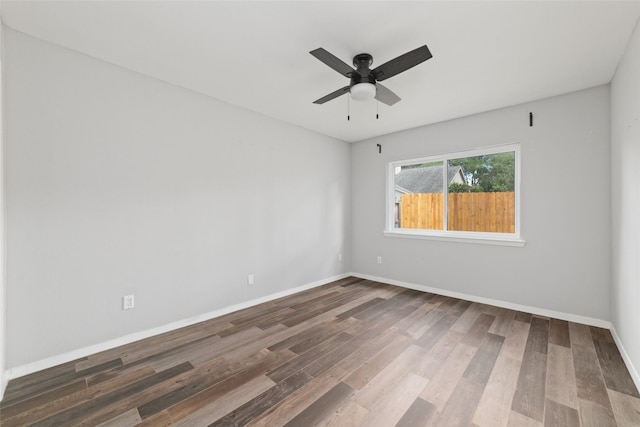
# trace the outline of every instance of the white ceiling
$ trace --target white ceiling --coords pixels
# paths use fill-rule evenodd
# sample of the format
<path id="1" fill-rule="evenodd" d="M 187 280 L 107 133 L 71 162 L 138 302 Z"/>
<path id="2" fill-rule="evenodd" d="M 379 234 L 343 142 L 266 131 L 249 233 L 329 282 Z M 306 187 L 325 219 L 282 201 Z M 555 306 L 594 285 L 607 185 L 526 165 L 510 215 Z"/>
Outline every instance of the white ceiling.
<path id="1" fill-rule="evenodd" d="M 3 22 L 13 29 L 159 79 L 277 119 L 349 142 L 608 83 L 613 75 L 640 14 L 640 1 L 538 1 L 410 2 L 388 1 L 364 2 L 307 2 L 115 1 L 2 1 Z M 351 102 L 351 121 L 347 121 L 347 95 L 321 105 L 312 104 L 314 100 L 349 83 L 346 79 L 307 53 L 321 46 L 349 64 L 353 55 L 364 52 L 374 55 L 374 67 L 426 43 L 434 58 L 383 82 L 403 99 L 392 107 L 379 104 L 380 120 L 375 120 L 377 102 Z"/>

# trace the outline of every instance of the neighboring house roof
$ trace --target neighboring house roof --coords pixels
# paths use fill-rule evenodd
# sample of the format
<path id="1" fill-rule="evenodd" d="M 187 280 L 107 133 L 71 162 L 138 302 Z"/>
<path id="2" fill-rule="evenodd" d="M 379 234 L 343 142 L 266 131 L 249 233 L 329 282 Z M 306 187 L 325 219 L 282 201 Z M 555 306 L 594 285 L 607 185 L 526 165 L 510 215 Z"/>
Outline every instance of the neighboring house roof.
<path id="1" fill-rule="evenodd" d="M 443 180 L 442 165 L 430 166 L 414 168 L 402 169 L 395 175 L 395 180 L 396 190 L 405 193 L 435 193 L 442 192 L 443 188 L 442 178 Z M 463 171 L 460 166 L 448 167 L 448 184 L 455 182 L 465 183 Z"/>

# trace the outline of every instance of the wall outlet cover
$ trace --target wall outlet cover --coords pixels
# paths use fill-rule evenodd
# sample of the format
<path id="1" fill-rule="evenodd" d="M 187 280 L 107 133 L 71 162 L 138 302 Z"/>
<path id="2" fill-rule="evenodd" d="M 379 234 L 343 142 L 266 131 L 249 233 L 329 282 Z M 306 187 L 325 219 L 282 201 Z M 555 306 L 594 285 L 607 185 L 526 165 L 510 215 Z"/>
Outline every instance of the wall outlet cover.
<path id="1" fill-rule="evenodd" d="M 126 310 L 134 308 L 135 304 L 134 295 L 128 295 L 123 297 L 123 310 Z"/>

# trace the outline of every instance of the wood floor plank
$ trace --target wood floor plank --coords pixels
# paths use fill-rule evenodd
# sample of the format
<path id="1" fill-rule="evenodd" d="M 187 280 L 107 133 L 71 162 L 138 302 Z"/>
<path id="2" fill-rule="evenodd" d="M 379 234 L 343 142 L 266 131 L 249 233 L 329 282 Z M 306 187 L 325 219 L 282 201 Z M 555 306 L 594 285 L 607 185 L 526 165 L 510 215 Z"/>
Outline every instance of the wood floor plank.
<path id="1" fill-rule="evenodd" d="M 280 426 L 285 424 L 314 403 L 318 397 L 323 395 L 329 391 L 339 383 L 347 372 L 336 366 L 325 372 L 321 377 L 313 379 L 297 390 L 287 396 L 275 406 L 271 408 L 268 412 L 253 420 L 246 427 L 263 427 Z"/>
<path id="2" fill-rule="evenodd" d="M 545 406 L 545 414 L 544 427 L 580 427 L 580 423 L 578 410 L 561 404 L 549 399 L 547 399 Z"/>
<path id="3" fill-rule="evenodd" d="M 28 385 L 24 385 L 22 389 L 16 392 L 13 392 L 6 400 L 6 402 L 14 401 L 17 399 L 24 399 L 28 398 L 57 389 L 86 376 L 99 372 L 105 371 L 117 367 L 122 366 L 122 361 L 119 359 L 115 359 L 83 370 L 77 371 L 74 370 L 48 379 L 41 382 L 35 382 Z"/>
<path id="4" fill-rule="evenodd" d="M 87 389 L 87 384 L 85 379 L 79 379 L 70 383 L 53 390 L 28 398 L 0 408 L 0 421 L 4 424 L 8 422 L 7 420 L 20 414 L 27 411 L 33 412 L 35 408 L 51 405 L 51 402 L 57 401 L 62 398 L 78 393 Z"/>
<path id="5" fill-rule="evenodd" d="M 446 315 L 440 319 L 437 323 L 430 328 L 421 336 L 416 340 L 416 344 L 427 350 L 434 346 L 444 335 L 451 327 L 457 319 L 457 317 L 452 315 Z"/>
<path id="6" fill-rule="evenodd" d="M 453 306 L 446 314 L 451 315 L 457 317 L 461 316 L 473 303 L 470 301 L 462 300 L 458 300 Z"/>
<path id="7" fill-rule="evenodd" d="M 483 314 L 482 305 L 477 303 L 473 303 L 460 316 L 454 324 L 451 329 L 458 332 L 465 333 L 465 335 L 477 320 L 480 315 Z"/>
<path id="8" fill-rule="evenodd" d="M 169 332 L 132 343 L 119 348 L 103 352 L 93 357 L 88 357 L 86 361 L 78 364 L 84 366 L 96 366 L 96 362 L 110 360 L 107 358 L 120 358 L 125 365 L 130 364 L 135 361 L 155 356 L 163 352 L 182 348 L 190 343 L 194 343 L 209 337 L 215 336 L 218 330 L 232 325 L 227 322 L 217 322 L 207 327 L 201 323 L 189 326 L 185 328 L 184 333 L 180 334 L 180 330 Z"/>
<path id="9" fill-rule="evenodd" d="M 633 427 L 640 425 L 640 399 L 629 395 L 617 392 L 613 390 L 608 390 L 609 396 L 616 421 L 619 427 Z"/>
<path id="10" fill-rule="evenodd" d="M 581 424 L 582 427 L 616 427 L 617 425 L 612 410 L 604 407 L 594 402 L 582 399 L 579 399 L 579 412 Z"/>
<path id="11" fill-rule="evenodd" d="M 149 342 L 147 344 L 147 339 L 136 342 L 126 345 L 119 349 L 106 351 L 105 356 L 99 355 L 97 359 L 103 359 L 106 355 L 113 354 L 122 360 L 125 365 L 138 361 L 144 362 L 165 352 L 178 351 L 182 348 L 192 343 L 196 343 L 204 339 L 216 336 L 216 330 L 211 330 L 203 327 L 199 328 L 189 327 L 188 333 L 183 336 L 168 333 L 166 339 L 155 337 L 148 338 Z M 229 323 L 224 322 L 225 326 Z"/>
<path id="12" fill-rule="evenodd" d="M 136 424 L 136 427 L 165 427 L 174 426 L 175 424 L 173 420 L 170 416 L 167 411 L 163 411 L 141 421 L 140 423 Z"/>
<path id="13" fill-rule="evenodd" d="M 593 402 L 610 410 L 611 407 L 603 375 L 595 351 L 584 347 L 576 344 L 572 346 L 572 352 L 574 364 L 574 369 L 576 381 L 577 396 L 581 399 Z"/>
<path id="14" fill-rule="evenodd" d="M 487 315 L 489 314 L 482 313 L 477 319 L 471 327 L 465 336 L 462 341 L 463 343 L 474 347 L 478 347 L 485 337 L 492 324 L 495 319 L 495 316 Z"/>
<path id="15" fill-rule="evenodd" d="M 417 307 L 413 305 L 407 305 L 395 310 L 395 309 L 385 313 L 378 317 L 374 320 L 365 321 L 361 322 L 361 325 L 367 325 L 367 322 L 375 322 L 371 327 L 372 330 L 382 331 L 396 325 L 400 320 L 409 315 L 417 309 Z"/>
<path id="16" fill-rule="evenodd" d="M 370 358 L 389 345 L 400 333 L 393 327 L 381 332 L 374 330 L 367 331 L 363 333 L 373 335 L 369 341 L 343 359 L 337 362 L 336 366 L 342 368 L 348 373 L 352 373 L 369 361 Z M 314 362 L 304 370 L 313 375 L 322 368 L 314 366 L 323 362 L 320 359 L 318 362 Z"/>
<path id="17" fill-rule="evenodd" d="M 489 314 L 495 316 L 495 319 L 491 327 L 488 332 L 493 334 L 498 335 L 505 337 L 510 329 L 511 325 L 515 318 L 515 311 L 511 310 L 503 309 L 498 310 L 490 311 L 485 311 L 485 314 Z"/>
<path id="18" fill-rule="evenodd" d="M 447 359 L 436 373 L 430 380 L 429 384 L 420 395 L 422 399 L 435 405 L 440 411 L 444 407 L 456 386 L 476 352 L 477 348 L 460 342 L 456 346 Z"/>
<path id="19" fill-rule="evenodd" d="M 501 350 L 502 354 L 516 360 L 522 361 L 530 328 L 530 323 L 526 323 L 514 320 L 510 325 L 509 329 L 506 334 L 504 343 Z"/>
<path id="20" fill-rule="evenodd" d="M 501 352 L 497 359 L 486 386 L 477 409 L 473 417 L 473 423 L 480 427 L 503 427 L 507 425 L 521 365 L 521 361 L 513 359 L 505 355 Z"/>
<path id="21" fill-rule="evenodd" d="M 378 335 L 376 331 L 368 330 L 348 341 L 331 352 L 319 358 L 306 367 L 305 366 L 305 371 L 314 377 L 317 377 L 321 375 L 327 370 L 336 365 L 349 356 L 353 354 L 367 344 L 376 335 Z"/>
<path id="22" fill-rule="evenodd" d="M 76 365 L 87 359 L 84 358 L 79 360 L 75 360 L 12 380 L 7 384 L 3 399 L 0 404 L 0 408 L 12 403 L 17 400 L 28 398 L 31 390 L 41 387 L 41 384 L 52 380 L 57 382 L 60 377 L 67 377 L 77 372 Z M 109 360 L 117 359 L 115 357 Z"/>
<path id="23" fill-rule="evenodd" d="M 186 362 L 173 368 L 160 372 L 136 382 L 130 385 L 86 402 L 82 404 L 58 413 L 34 424 L 42 427 L 47 426 L 56 427 L 80 419 L 87 420 L 87 414 L 96 411 L 100 411 L 106 406 L 112 403 L 126 399 L 152 386 L 163 382 L 188 371 L 192 370 L 193 366 L 190 363 Z M 123 412 L 133 409 L 134 405 L 126 408 Z M 107 416 L 101 422 L 112 418 L 112 416 Z"/>
<path id="24" fill-rule="evenodd" d="M 392 361 L 363 387 L 356 392 L 353 398 L 359 405 L 373 412 L 379 404 L 381 396 L 387 395 L 390 389 L 395 388 L 397 383 L 409 373 L 412 367 L 421 356 L 422 352 L 420 347 L 413 345 L 408 348 Z M 425 385 L 427 381 L 425 378 Z"/>
<path id="25" fill-rule="evenodd" d="M 395 337 L 391 343 L 380 351 L 372 355 L 372 357 L 359 368 L 345 378 L 344 382 L 348 385 L 357 390 L 363 387 L 385 367 L 400 354 L 411 344 L 411 340 L 405 336 L 400 335 Z"/>
<path id="26" fill-rule="evenodd" d="M 333 351 L 353 338 L 353 336 L 342 331 L 341 333 L 327 340 L 313 349 L 313 350 L 298 356 L 283 364 L 278 367 L 267 372 L 267 375 L 275 382 L 279 382 L 296 372 L 316 361 L 323 356 Z"/>
<path id="27" fill-rule="evenodd" d="M 200 390 L 196 393 L 183 396 L 183 400 L 176 402 L 171 402 L 170 399 L 165 403 L 173 403 L 169 406 L 164 404 L 172 418 L 177 419 L 184 418 L 188 413 L 208 405 L 211 402 L 221 398 L 225 393 L 229 393 L 233 390 L 262 376 L 268 370 L 278 366 L 285 362 L 294 358 L 295 354 L 286 350 L 282 350 L 278 352 L 273 352 L 263 349 L 263 353 L 252 356 L 251 361 L 234 361 L 225 366 L 225 370 L 218 375 L 219 382 L 213 382 L 206 388 Z"/>
<path id="28" fill-rule="evenodd" d="M 593 340 L 589 326 L 576 323 L 572 322 L 569 322 L 569 326 L 570 340 L 572 347 L 575 345 L 580 345 L 586 350 L 595 351 Z"/>
<path id="29" fill-rule="evenodd" d="M 420 337 L 428 330 L 441 320 L 445 315 L 445 311 L 433 306 L 437 308 L 433 308 L 427 312 L 417 320 L 413 325 L 409 326 L 406 330 L 407 335 L 411 336 L 412 338 L 416 339 Z M 419 308 L 416 312 L 420 312 Z"/>
<path id="30" fill-rule="evenodd" d="M 350 309 L 341 313 L 336 316 L 339 320 L 343 320 L 356 315 L 361 312 L 366 310 L 386 300 L 380 297 L 376 297 L 362 303 L 357 306 Z"/>
<path id="31" fill-rule="evenodd" d="M 546 377 L 546 366 L 547 358 L 546 354 L 534 351 L 525 352 L 512 404 L 512 410 L 533 419 L 542 422 L 544 413 Z"/>
<path id="32" fill-rule="evenodd" d="M 163 356 L 163 359 L 169 360 L 181 358 L 185 358 L 196 367 L 207 363 L 211 360 L 218 357 L 222 357 L 230 352 L 234 351 L 245 346 L 249 343 L 259 339 L 263 336 L 264 331 L 256 327 L 252 327 L 245 330 L 240 331 L 233 335 L 217 340 L 212 340 L 211 346 L 197 345 L 195 347 L 194 353 L 176 351 L 172 350 L 173 356 L 171 357 Z"/>
<path id="33" fill-rule="evenodd" d="M 396 425 L 396 427 L 408 427 L 423 426 L 428 424 L 434 419 L 437 412 L 437 407 L 434 405 L 420 398 L 416 398 L 411 405 L 405 412 Z"/>
<path id="34" fill-rule="evenodd" d="M 405 305 L 404 299 L 398 297 L 399 293 L 374 306 L 368 308 L 352 316 L 362 321 L 374 321 L 380 316 L 392 311 L 399 309 Z"/>
<path id="35" fill-rule="evenodd" d="M 326 327 L 317 333 L 312 335 L 288 348 L 295 353 L 300 354 L 304 353 L 343 331 L 354 323 L 360 323 L 353 319 L 349 319 L 341 322 L 333 321 Z"/>
<path id="36" fill-rule="evenodd" d="M 0 406 L 0 423 L 4 427 L 31 425 L 176 426 L 240 425 L 250 427 L 267 427 L 287 425 L 340 426 L 427 425 L 483 427 L 599 426 L 640 426 L 640 397 L 609 330 L 351 277 L 75 360 L 10 382 Z"/>
<path id="37" fill-rule="evenodd" d="M 97 425 L 97 427 L 133 427 L 140 424 L 142 420 L 136 408 L 130 410 L 118 415 L 110 420 L 103 422 Z M 158 425 L 157 421 L 154 425 Z"/>
<path id="38" fill-rule="evenodd" d="M 501 336 L 488 333 L 485 336 L 473 358 L 470 362 L 463 374 L 463 378 L 466 378 L 484 387 L 488 381 L 495 364 L 497 358 L 500 352 L 504 339 L 505 338 Z"/>
<path id="39" fill-rule="evenodd" d="M 193 374 L 194 378 L 185 378 L 183 386 L 174 389 L 138 407 L 138 411 L 143 419 L 162 411 L 191 398 L 199 393 L 216 386 L 220 382 L 233 377 L 237 383 L 247 382 L 273 367 L 292 359 L 293 355 L 289 351 L 272 352 L 264 348 L 262 351 L 244 359 L 236 360 L 229 362 L 224 358 L 214 359 L 210 364 L 194 369 Z"/>
<path id="40" fill-rule="evenodd" d="M 556 319 L 550 319 L 549 326 L 549 343 L 554 344 L 568 348 L 571 346 L 570 341 L 569 325 L 567 321 Z"/>
<path id="41" fill-rule="evenodd" d="M 442 410 L 437 420 L 437 427 L 462 426 L 466 426 L 470 424 L 474 413 L 481 398 L 483 386 L 467 378 L 462 377 L 457 384 L 451 396 L 447 401 Z"/>
<path id="42" fill-rule="evenodd" d="M 468 365 L 461 378 L 458 382 L 443 408 L 438 421 L 438 425 L 446 426 L 455 425 L 468 425 L 471 421 L 494 366 L 502 345 L 504 338 L 500 336 L 486 333 L 483 341 Z"/>
<path id="43" fill-rule="evenodd" d="M 509 420 L 507 426 L 510 427 L 543 427 L 543 423 L 533 419 L 514 411 L 510 411 Z"/>
<path id="44" fill-rule="evenodd" d="M 448 330 L 443 336 L 437 344 L 427 351 L 425 357 L 420 360 L 413 369 L 415 373 L 424 377 L 430 379 L 439 371 L 444 363 L 449 357 L 452 352 L 460 342 L 464 336 L 464 333 L 459 332 L 452 330 Z"/>
<path id="45" fill-rule="evenodd" d="M 31 424 L 35 422 L 54 415 L 67 409 L 72 408 L 111 392 L 127 386 L 145 378 L 148 378 L 156 373 L 151 367 L 145 366 L 138 366 L 133 369 L 119 371 L 122 375 L 100 382 L 85 389 L 69 394 L 58 395 L 57 398 L 38 405 L 34 405 L 23 409 L 22 412 L 13 412 L 10 407 L 5 411 L 4 409 L 0 410 L 0 420 L 3 427 L 21 426 Z"/>
<path id="46" fill-rule="evenodd" d="M 375 405 L 371 408 L 369 414 L 363 419 L 362 424 L 371 426 L 375 425 L 386 426 L 396 425 L 427 384 L 428 380 L 422 377 L 409 372 L 392 388 L 378 398 Z"/>
<path id="47" fill-rule="evenodd" d="M 161 371 L 181 363 L 188 362 L 195 366 L 199 366 L 209 362 L 211 351 L 222 340 L 217 336 L 211 336 L 184 346 L 172 349 L 159 355 L 150 357 L 144 360 L 144 364 L 147 364 L 157 371 Z"/>
<path id="48" fill-rule="evenodd" d="M 640 398 L 640 395 L 631 377 L 628 373 L 626 366 L 610 332 L 601 328 L 591 327 L 591 333 L 598 358 L 607 388 L 635 397 Z"/>
<path id="49" fill-rule="evenodd" d="M 287 328 L 282 325 L 277 325 L 263 332 L 261 336 L 249 341 L 244 341 L 241 345 L 237 345 L 221 353 L 222 356 L 229 360 L 241 359 L 261 351 L 265 348 L 269 348 L 271 344 L 280 340 L 285 339 L 300 332 L 309 326 L 302 324 L 289 328 Z"/>
<path id="50" fill-rule="evenodd" d="M 545 354 L 547 353 L 549 338 L 549 321 L 536 317 L 532 317 L 531 323 L 525 351 L 532 352 L 537 352 Z"/>
<path id="51" fill-rule="evenodd" d="M 514 320 L 520 321 L 526 323 L 531 323 L 532 318 L 532 314 L 523 312 L 517 311 L 515 315 Z"/>
<path id="52" fill-rule="evenodd" d="M 578 409 L 577 393 L 572 352 L 570 348 L 554 344 L 549 344 L 547 358 L 547 366 L 546 395 L 548 399 L 573 409 Z"/>
<path id="53" fill-rule="evenodd" d="M 416 325 L 421 323 L 423 318 L 431 311 L 435 309 L 435 305 L 434 305 L 429 302 L 425 302 L 424 304 L 419 307 L 409 315 L 399 321 L 396 325 L 397 328 L 409 333 L 408 331 Z"/>
<path id="54" fill-rule="evenodd" d="M 283 320 L 291 317 L 296 312 L 290 308 L 286 308 L 275 309 L 272 312 L 262 313 L 260 315 L 248 316 L 243 319 L 243 321 L 234 321 L 231 326 L 218 332 L 217 335 L 222 338 L 237 333 L 237 332 L 254 326 L 260 329 L 266 329 L 264 325 L 271 324 L 276 324 Z"/>
<path id="55" fill-rule="evenodd" d="M 302 427 L 317 425 L 322 420 L 329 417 L 337 407 L 352 395 L 354 391 L 351 387 L 340 381 L 330 390 L 317 399 L 309 406 L 291 420 L 284 425 L 287 427 L 293 427 L 297 426 Z"/>
<path id="56" fill-rule="evenodd" d="M 175 427 L 201 427 L 206 426 L 230 413 L 235 409 L 245 404 L 249 401 L 273 387 L 275 383 L 265 375 L 261 375 L 244 383 L 231 387 L 226 391 L 224 386 L 232 383 L 228 380 L 225 384 L 220 384 L 221 387 L 216 387 L 215 395 L 211 394 L 204 398 L 198 399 L 199 405 L 190 406 L 191 403 L 186 402 L 182 407 L 174 406 L 167 411 L 174 423 Z"/>
<path id="57" fill-rule="evenodd" d="M 333 317 L 315 325 L 307 325 L 302 323 L 293 327 L 286 328 L 287 331 L 295 331 L 295 333 L 287 333 L 282 337 L 273 337 L 271 333 L 266 338 L 271 338 L 272 344 L 265 347 L 272 351 L 276 351 L 289 348 L 311 337 L 325 333 L 333 327 L 334 328 L 339 324 Z"/>
<path id="58" fill-rule="evenodd" d="M 296 390 L 300 388 L 313 379 L 313 378 L 301 370 L 293 374 L 261 394 L 231 412 L 218 420 L 210 424 L 211 427 L 227 427 L 231 425 L 236 425 L 240 426 L 248 424 L 252 420 L 260 416 Z"/>
<path id="59" fill-rule="evenodd" d="M 317 427 L 334 427 L 357 426 L 362 425 L 364 419 L 368 415 L 369 411 L 350 400 L 345 403 L 344 405 L 337 409 L 333 415 L 326 419 L 318 423 Z"/>

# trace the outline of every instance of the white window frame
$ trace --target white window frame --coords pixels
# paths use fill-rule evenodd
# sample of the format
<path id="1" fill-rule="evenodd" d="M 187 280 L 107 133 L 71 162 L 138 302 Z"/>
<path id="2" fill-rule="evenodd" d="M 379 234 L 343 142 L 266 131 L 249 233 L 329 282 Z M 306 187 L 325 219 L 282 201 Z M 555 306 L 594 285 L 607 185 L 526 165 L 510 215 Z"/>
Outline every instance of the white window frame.
<path id="1" fill-rule="evenodd" d="M 384 235 L 390 237 L 414 238 L 447 241 L 453 241 L 514 246 L 524 246 L 525 242 L 521 237 L 520 230 L 520 186 L 521 176 L 520 153 L 520 144 L 499 145 L 464 151 L 389 162 L 387 172 L 386 219 Z M 514 186 L 514 221 L 514 233 L 481 232 L 420 229 L 395 228 L 395 168 L 412 164 L 443 161 L 443 183 L 447 183 L 448 166 L 448 160 L 484 155 L 504 153 L 505 152 L 514 152 L 515 181 Z M 448 220 L 448 186 L 443 184 L 444 200 L 444 215 L 443 222 L 446 229 Z"/>

